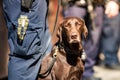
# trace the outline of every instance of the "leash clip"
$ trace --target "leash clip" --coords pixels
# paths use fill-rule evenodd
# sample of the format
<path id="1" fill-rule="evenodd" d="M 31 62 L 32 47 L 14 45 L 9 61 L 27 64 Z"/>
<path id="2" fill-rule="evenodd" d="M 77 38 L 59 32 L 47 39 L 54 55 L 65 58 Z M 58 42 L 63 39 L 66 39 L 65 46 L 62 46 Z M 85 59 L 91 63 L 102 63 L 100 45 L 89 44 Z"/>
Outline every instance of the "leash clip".
<path id="1" fill-rule="evenodd" d="M 58 45 L 55 49 L 55 51 L 53 55 L 54 59 L 55 58 L 57 57 L 58 49 Z"/>

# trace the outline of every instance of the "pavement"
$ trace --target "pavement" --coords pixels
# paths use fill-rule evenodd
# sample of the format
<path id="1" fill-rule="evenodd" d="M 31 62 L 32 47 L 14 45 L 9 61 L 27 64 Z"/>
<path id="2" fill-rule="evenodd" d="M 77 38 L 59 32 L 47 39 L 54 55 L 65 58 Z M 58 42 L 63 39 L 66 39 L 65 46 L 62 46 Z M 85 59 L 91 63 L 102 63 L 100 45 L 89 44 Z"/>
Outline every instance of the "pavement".
<path id="1" fill-rule="evenodd" d="M 99 66 L 95 66 L 94 68 L 95 72 L 94 76 L 95 74 L 95 77 L 99 77 L 103 80 L 120 80 L 120 70 L 116 70 L 108 69 L 104 67 Z"/>
<path id="2" fill-rule="evenodd" d="M 94 75 L 95 77 L 99 77 L 103 80 L 120 80 L 120 70 L 115 70 L 106 68 L 103 66 L 94 66 L 95 74 Z M 120 59 L 120 48 L 118 53 L 119 61 Z"/>

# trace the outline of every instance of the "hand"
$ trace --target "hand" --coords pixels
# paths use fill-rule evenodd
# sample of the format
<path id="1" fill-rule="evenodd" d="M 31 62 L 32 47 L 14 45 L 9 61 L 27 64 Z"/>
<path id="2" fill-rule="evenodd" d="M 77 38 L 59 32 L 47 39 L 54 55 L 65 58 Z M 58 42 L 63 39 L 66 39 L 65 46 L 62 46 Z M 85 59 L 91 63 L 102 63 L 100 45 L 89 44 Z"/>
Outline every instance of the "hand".
<path id="1" fill-rule="evenodd" d="M 109 19 L 110 18 L 111 18 L 118 15 L 119 13 L 119 6 L 116 2 L 112 1 L 110 1 L 106 4 L 105 9 L 105 13 Z"/>

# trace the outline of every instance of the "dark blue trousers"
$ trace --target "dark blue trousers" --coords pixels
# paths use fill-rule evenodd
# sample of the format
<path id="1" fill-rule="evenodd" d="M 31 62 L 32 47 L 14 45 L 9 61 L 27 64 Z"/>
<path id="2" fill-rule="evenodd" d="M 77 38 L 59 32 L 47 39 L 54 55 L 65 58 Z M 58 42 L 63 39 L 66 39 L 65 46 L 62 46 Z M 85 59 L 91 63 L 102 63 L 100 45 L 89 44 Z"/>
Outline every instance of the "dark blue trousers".
<path id="1" fill-rule="evenodd" d="M 45 55 L 46 54 L 50 52 L 52 46 L 51 42 L 48 47 L 47 44 L 51 38 L 50 34 L 49 33 L 47 22 L 47 16 L 48 4 L 48 0 L 34 0 L 34 3 L 33 1 L 31 9 L 29 12 L 25 12 L 21 11 L 21 1 L 23 0 L 3 0 L 3 5 L 4 13 L 6 20 L 8 31 L 8 38 L 10 49 L 10 55 L 8 67 L 8 80 L 36 80 L 39 70 L 40 64 L 42 59 Z M 27 29 L 25 37 L 24 37 L 22 45 L 18 42 L 17 30 L 18 24 L 18 18 L 21 16 L 19 15 L 24 15 L 28 16 L 29 22 L 28 29 Z"/>
<path id="2" fill-rule="evenodd" d="M 114 65 L 119 63 L 118 55 L 117 54 L 119 49 L 120 39 L 120 34 L 119 36 L 120 32 L 120 14 L 112 18 L 108 18 L 105 14 L 104 19 L 103 28 L 102 32 L 103 30 L 102 35 L 101 41 L 102 45 L 101 43 L 102 47 L 101 45 L 102 49 L 103 54 L 104 52 L 105 57 L 105 61 L 104 61 L 106 65 Z"/>

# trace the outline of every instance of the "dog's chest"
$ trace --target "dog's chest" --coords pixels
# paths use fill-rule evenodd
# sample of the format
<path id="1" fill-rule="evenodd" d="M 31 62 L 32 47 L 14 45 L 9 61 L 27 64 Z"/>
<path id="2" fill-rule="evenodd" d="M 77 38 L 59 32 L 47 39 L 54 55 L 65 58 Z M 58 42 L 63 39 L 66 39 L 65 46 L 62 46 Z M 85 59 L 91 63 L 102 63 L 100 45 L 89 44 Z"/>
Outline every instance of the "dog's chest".
<path id="1" fill-rule="evenodd" d="M 59 54 L 57 58 L 57 60 L 54 66 L 54 70 L 55 70 L 56 77 L 61 78 L 63 78 L 59 80 L 71 80 L 71 77 L 72 79 L 74 74 L 74 80 L 79 80 L 81 75 L 79 74 L 82 74 L 83 70 L 82 72 L 83 68 L 82 70 L 83 66 L 82 68 L 81 63 L 78 59 L 77 61 L 76 59 L 77 63 L 75 66 L 73 63 L 67 61 L 69 61 L 66 56 L 64 56 Z M 70 59 L 74 61 L 72 58 L 68 58 Z"/>

